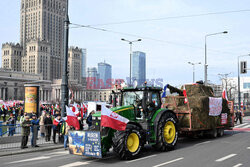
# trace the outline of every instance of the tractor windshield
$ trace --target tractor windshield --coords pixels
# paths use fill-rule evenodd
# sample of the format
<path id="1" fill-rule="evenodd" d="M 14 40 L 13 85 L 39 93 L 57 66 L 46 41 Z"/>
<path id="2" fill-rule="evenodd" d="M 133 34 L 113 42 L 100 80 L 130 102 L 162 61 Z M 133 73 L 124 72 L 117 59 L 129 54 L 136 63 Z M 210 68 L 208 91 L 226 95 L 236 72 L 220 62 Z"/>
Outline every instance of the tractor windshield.
<path id="1" fill-rule="evenodd" d="M 123 95 L 123 105 L 137 105 L 137 102 L 141 101 L 143 97 L 143 91 L 130 91 L 132 92 L 127 91 L 129 92 L 124 92 Z"/>

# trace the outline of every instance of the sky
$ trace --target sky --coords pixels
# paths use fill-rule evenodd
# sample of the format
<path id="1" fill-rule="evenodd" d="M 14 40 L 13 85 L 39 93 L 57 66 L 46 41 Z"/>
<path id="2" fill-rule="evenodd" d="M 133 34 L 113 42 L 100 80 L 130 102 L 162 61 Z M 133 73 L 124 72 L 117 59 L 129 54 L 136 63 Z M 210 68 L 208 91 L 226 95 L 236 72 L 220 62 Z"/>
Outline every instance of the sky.
<path id="1" fill-rule="evenodd" d="M 250 53 L 250 0 L 211 0 L 207 1 L 193 0 L 69 0 L 69 17 L 72 24 L 89 25 L 93 27 L 111 31 L 103 31 L 84 27 L 78 28 L 71 24 L 69 33 L 69 46 L 76 46 L 87 49 L 87 67 L 96 67 L 98 62 L 105 61 L 112 65 L 112 74 L 113 78 L 125 78 L 129 76 L 129 44 L 121 40 L 121 38 L 132 40 L 142 39 L 142 41 L 133 44 L 133 51 L 141 51 L 146 53 L 146 76 L 149 80 L 163 79 L 163 84 L 168 83 L 177 86 L 186 83 L 192 83 L 193 68 L 188 62 L 196 63 L 201 62 L 201 64 L 195 66 L 195 80 L 204 80 L 204 52 L 205 35 L 219 32 L 228 31 L 228 34 L 220 34 L 207 37 L 208 78 L 209 82 L 220 84 L 221 82 L 218 74 L 225 74 L 230 73 L 230 77 L 237 77 L 237 57 L 240 55 L 245 55 Z M 0 43 L 11 42 L 19 42 L 20 38 L 20 0 L 1 0 L 0 3 L 1 8 L 0 13 Z M 189 17 L 169 18 L 170 17 L 197 15 L 211 13 L 225 12 L 226 11 L 243 11 L 220 14 L 211 14 L 193 17 Z M 244 57 L 240 60 L 250 60 L 250 57 Z M 129 22 L 135 20 L 151 20 L 149 21 L 139 21 Z M 108 23 L 119 23 L 121 24 L 106 24 Z M 168 18 L 170 19 L 158 19 L 160 18 Z M 245 74 L 242 76 L 247 76 L 250 74 Z"/>

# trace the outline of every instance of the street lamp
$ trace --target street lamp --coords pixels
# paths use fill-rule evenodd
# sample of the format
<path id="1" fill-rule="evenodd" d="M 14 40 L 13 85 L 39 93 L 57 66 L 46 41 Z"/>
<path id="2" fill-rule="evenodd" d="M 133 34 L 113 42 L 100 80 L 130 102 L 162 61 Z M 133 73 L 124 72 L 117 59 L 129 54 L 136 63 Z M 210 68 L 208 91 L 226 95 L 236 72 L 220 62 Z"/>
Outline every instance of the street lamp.
<path id="1" fill-rule="evenodd" d="M 66 2 L 67 8 L 66 6 L 63 10 L 65 11 L 66 15 L 64 22 L 64 57 L 63 71 L 61 87 L 61 116 L 64 117 L 65 117 L 66 113 L 66 109 L 65 106 L 68 105 L 68 48 L 69 30 L 69 25 L 70 23 L 68 13 L 68 0 Z"/>
<path id="2" fill-rule="evenodd" d="M 201 64 L 201 62 L 196 63 L 188 62 L 189 65 L 190 63 L 193 67 L 193 83 L 195 83 L 195 65 L 197 64 Z"/>
<path id="3" fill-rule="evenodd" d="M 129 83 L 130 81 L 129 86 L 133 85 L 132 84 L 131 71 L 132 57 L 132 44 L 135 42 L 141 41 L 143 39 L 139 39 L 132 41 L 127 40 L 123 38 L 120 40 L 128 42 L 130 45 L 130 79 Z"/>
<path id="4" fill-rule="evenodd" d="M 207 85 L 207 65 L 208 67 L 207 62 L 207 43 L 206 45 L 207 42 L 206 41 L 208 36 L 211 36 L 220 34 L 224 34 L 229 33 L 227 31 L 223 31 L 223 32 L 214 33 L 205 35 L 205 58 L 204 71 L 204 75 L 205 85 Z"/>
<path id="5" fill-rule="evenodd" d="M 240 102 L 241 104 L 241 98 L 240 85 L 240 78 L 239 65 L 239 58 L 241 57 L 250 56 L 250 54 L 246 54 L 248 55 L 242 55 L 238 56 L 238 63 L 237 61 L 238 65 L 238 106 L 239 108 L 237 109 L 240 109 L 240 104 L 241 106 Z"/>

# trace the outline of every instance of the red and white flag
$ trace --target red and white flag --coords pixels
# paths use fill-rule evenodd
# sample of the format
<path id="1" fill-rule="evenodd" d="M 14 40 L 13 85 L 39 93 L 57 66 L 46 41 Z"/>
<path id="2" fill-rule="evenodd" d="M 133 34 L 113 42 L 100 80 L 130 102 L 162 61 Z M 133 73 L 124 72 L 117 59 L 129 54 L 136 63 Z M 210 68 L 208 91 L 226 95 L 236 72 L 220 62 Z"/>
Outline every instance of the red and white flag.
<path id="1" fill-rule="evenodd" d="M 127 123 L 130 121 L 127 118 L 123 117 L 107 108 L 104 104 L 102 107 L 101 116 L 101 126 L 105 127 L 109 127 L 116 130 L 123 131 L 126 129 Z"/>
<path id="2" fill-rule="evenodd" d="M 76 115 L 75 114 L 68 106 L 64 106 L 66 107 L 67 117 L 66 123 L 67 122 L 69 126 L 73 126 L 76 130 L 79 130 L 80 129 L 80 125 Z"/>
<path id="3" fill-rule="evenodd" d="M 227 95 L 227 93 L 224 87 L 222 94 L 222 97 L 227 100 L 228 100 Z"/>
<path id="4" fill-rule="evenodd" d="M 187 103 L 188 102 L 187 97 L 185 86 L 184 84 L 183 92 L 184 98 L 185 96 L 184 103 Z"/>
<path id="5" fill-rule="evenodd" d="M 72 109 L 72 110 L 77 117 L 78 115 L 79 117 L 80 113 L 78 109 L 77 103 L 74 102 Z"/>

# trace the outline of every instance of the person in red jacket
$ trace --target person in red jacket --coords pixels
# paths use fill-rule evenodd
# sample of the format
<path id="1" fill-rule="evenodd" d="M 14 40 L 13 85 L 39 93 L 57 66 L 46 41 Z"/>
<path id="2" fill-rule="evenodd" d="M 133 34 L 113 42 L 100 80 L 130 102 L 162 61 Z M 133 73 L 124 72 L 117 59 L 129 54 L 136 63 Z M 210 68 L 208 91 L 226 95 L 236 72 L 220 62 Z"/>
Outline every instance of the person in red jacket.
<path id="1" fill-rule="evenodd" d="M 60 115 L 56 115 L 58 116 L 53 120 L 53 141 L 56 145 L 56 134 L 57 132 L 59 137 L 60 137 L 60 133 L 59 135 L 60 128 L 62 124 L 63 120 L 62 120 Z"/>

